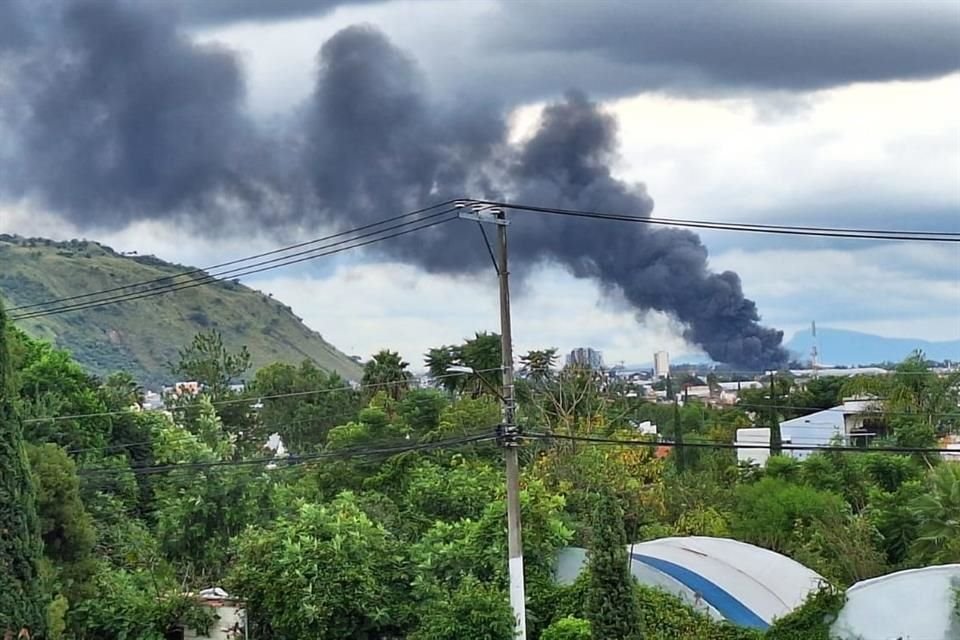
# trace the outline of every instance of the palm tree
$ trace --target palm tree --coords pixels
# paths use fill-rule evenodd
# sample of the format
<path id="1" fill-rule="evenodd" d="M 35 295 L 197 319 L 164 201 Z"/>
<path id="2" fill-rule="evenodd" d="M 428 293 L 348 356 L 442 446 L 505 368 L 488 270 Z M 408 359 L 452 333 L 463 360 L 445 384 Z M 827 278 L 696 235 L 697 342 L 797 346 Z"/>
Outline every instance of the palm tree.
<path id="1" fill-rule="evenodd" d="M 851 378 L 843 388 L 843 395 L 861 394 L 883 399 L 878 404 L 878 411 L 886 423 L 892 423 L 895 416 L 911 418 L 910 422 L 926 424 L 936 432 L 946 432 L 960 425 L 960 374 L 939 375 L 930 370 L 923 351 L 917 351 L 895 367 L 893 375 L 881 376 L 860 376 Z"/>
<path id="2" fill-rule="evenodd" d="M 474 338 L 466 340 L 463 345 L 459 348 L 461 365 L 472 369 L 473 373 L 469 375 L 471 380 L 472 394 L 476 398 L 486 393 L 499 393 L 500 379 L 500 372 L 502 365 L 502 347 L 500 335 L 488 332 L 477 332 Z"/>
<path id="3" fill-rule="evenodd" d="M 914 551 L 924 562 L 939 563 L 947 563 L 960 561 L 960 465 L 953 463 L 942 463 L 930 474 L 928 491 L 917 498 L 913 505 L 913 511 L 919 522 L 919 534 L 914 544 Z"/>
<path id="4" fill-rule="evenodd" d="M 430 376 L 436 384 L 450 393 L 454 392 L 461 386 L 462 376 L 451 374 L 450 368 L 461 364 L 460 347 L 444 345 L 440 347 L 430 349 L 425 355 L 425 362 Z"/>
<path id="5" fill-rule="evenodd" d="M 409 364 L 403 361 L 398 352 L 391 351 L 384 349 L 373 355 L 372 359 L 365 364 L 362 385 L 371 389 L 372 394 L 383 389 L 391 398 L 398 399 L 410 388 L 410 383 L 413 377 L 411 373 L 406 370 Z"/>

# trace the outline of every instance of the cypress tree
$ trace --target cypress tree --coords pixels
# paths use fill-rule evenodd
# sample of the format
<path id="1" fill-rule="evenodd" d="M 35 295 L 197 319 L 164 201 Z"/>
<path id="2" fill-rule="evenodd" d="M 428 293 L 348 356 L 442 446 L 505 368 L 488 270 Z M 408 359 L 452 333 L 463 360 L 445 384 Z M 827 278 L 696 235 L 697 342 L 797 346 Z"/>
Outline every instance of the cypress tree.
<path id="1" fill-rule="evenodd" d="M 23 440 L 22 427 L 15 405 L 12 364 L 8 344 L 9 335 L 6 315 L 0 303 L 0 634 L 10 628 L 15 634 L 23 625 L 42 632 L 44 616 L 38 568 L 42 553 L 42 545 L 36 507 L 35 491 Z"/>
<path id="2" fill-rule="evenodd" d="M 642 637 L 640 616 L 634 581 L 630 571 L 623 509 L 613 495 L 603 492 L 598 501 L 592 524 L 593 533 L 591 546 L 588 552 L 588 576 L 589 580 L 586 605 L 586 617 L 590 621 L 593 637 L 608 640 L 638 640 Z"/>

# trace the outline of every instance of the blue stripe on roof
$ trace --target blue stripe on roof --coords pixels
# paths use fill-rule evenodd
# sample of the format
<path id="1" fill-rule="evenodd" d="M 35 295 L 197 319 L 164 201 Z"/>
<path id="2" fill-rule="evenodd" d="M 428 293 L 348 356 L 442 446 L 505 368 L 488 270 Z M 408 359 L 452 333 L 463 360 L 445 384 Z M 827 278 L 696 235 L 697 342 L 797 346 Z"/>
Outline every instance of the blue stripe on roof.
<path id="1" fill-rule="evenodd" d="M 632 559 L 652 567 L 673 578 L 700 595 L 726 619 L 736 624 L 747 627 L 759 629 L 767 629 L 769 624 L 735 597 L 715 583 L 687 568 L 669 561 L 650 556 L 635 553 L 631 555 Z"/>

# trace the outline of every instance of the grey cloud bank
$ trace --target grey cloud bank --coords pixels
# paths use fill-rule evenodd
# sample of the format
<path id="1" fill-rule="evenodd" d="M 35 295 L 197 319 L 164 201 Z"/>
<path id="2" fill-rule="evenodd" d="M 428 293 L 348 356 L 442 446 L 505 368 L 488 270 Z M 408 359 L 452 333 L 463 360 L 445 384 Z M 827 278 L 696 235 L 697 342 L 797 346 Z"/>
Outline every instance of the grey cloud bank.
<path id="1" fill-rule="evenodd" d="M 587 52 L 596 55 L 598 67 L 603 62 L 635 66 L 655 85 L 698 87 L 720 86 L 796 90 L 809 90 L 853 82 L 935 77 L 960 69 L 960 5 L 948 2 L 855 2 L 833 3 L 803 2 L 668 2 L 661 0 L 638 2 L 553 3 L 541 0 L 504 4 L 504 25 L 493 32 L 499 45 L 513 51 L 548 52 Z"/>
<path id="2" fill-rule="evenodd" d="M 316 16 L 325 14 L 341 6 L 376 3 L 378 0 L 199 0 L 178 0 L 177 7 L 187 22 L 205 25 L 227 24 L 239 21 L 280 20 L 308 16 Z"/>
<path id="3" fill-rule="evenodd" d="M 206 27 L 241 21 L 268 21 L 300 16 L 322 16 L 337 8 L 347 8 L 372 21 L 395 5 L 408 6 L 416 16 L 442 16 L 443 33 L 420 33 L 415 49 L 436 73 L 434 79 L 457 90 L 495 88 L 510 100 L 546 98 L 571 85 L 598 95 L 625 95 L 642 91 L 668 91 L 694 95 L 750 91 L 804 91 L 860 82 L 937 77 L 960 69 L 960 4 L 938 0 L 886 0 L 882 2 L 746 1 L 715 2 L 660 0 L 587 1 L 503 0 L 489 2 L 487 11 L 458 13 L 456 3 L 427 0 L 398 3 L 369 0 L 284 0 L 268 3 L 245 0 L 210 0 L 200 3 L 184 2 L 184 17 Z M 391 24 L 391 30 L 416 29 L 416 25 Z"/>
<path id="4" fill-rule="evenodd" d="M 197 231 L 216 229 L 227 219 L 237 228 L 351 226 L 463 194 L 648 215 L 654 206 L 643 185 L 623 183 L 610 173 L 617 146 L 616 121 L 581 93 L 572 92 L 548 107 L 534 136 L 520 145 L 508 144 L 504 114 L 495 104 L 444 104 L 429 92 L 415 62 L 375 29 L 355 26 L 340 31 L 320 47 L 314 93 L 290 129 L 279 134 L 262 130 L 245 114 L 243 77 L 235 56 L 221 48 L 197 45 L 184 35 L 176 13 L 120 1 L 74 0 L 47 26 L 42 44 L 10 40 L 7 57 L 13 70 L 0 92 L 0 113 L 16 136 L 10 153 L 0 159 L 0 192 L 10 198 L 29 198 L 83 226 L 122 226 L 140 218 L 188 219 Z M 712 273 L 707 267 L 707 251 L 695 234 L 678 230 L 597 224 L 579 220 L 517 215 L 511 236 L 520 272 L 541 260 L 553 261 L 622 295 L 638 309 L 663 310 L 685 324 L 687 339 L 703 347 L 714 359 L 746 367 L 768 367 L 785 361 L 780 332 L 761 326 L 755 304 L 744 296 L 735 272 Z M 434 272 L 464 274 L 489 267 L 474 233 L 449 225 L 381 246 L 383 251 Z"/>

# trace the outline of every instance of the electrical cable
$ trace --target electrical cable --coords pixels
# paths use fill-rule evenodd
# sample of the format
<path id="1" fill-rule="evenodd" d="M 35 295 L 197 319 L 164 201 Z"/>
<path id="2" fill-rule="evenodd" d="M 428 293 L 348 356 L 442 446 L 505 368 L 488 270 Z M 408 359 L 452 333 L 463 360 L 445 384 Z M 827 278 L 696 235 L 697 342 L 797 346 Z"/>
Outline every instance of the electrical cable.
<path id="1" fill-rule="evenodd" d="M 389 456 L 416 451 L 427 451 L 435 449 L 494 440 L 496 436 L 493 432 L 432 442 L 424 442 L 395 447 L 359 447 L 327 451 L 311 454 L 281 457 L 272 456 L 242 460 L 224 460 L 190 463 L 175 463 L 122 469 L 115 467 L 100 467 L 79 469 L 77 473 L 84 476 L 102 474 L 122 474 L 147 475 L 182 469 L 200 469 L 249 466 L 272 463 L 281 466 L 290 466 L 328 459 L 345 459 L 385 455 Z"/>
<path id="2" fill-rule="evenodd" d="M 524 432 L 521 438 L 533 440 L 560 440 L 586 443 L 631 446 L 677 448 L 734 449 L 758 449 L 767 450 L 771 449 L 771 444 L 702 442 L 688 442 L 676 443 L 668 441 L 618 439 L 593 436 L 579 436 L 533 432 Z M 911 447 L 885 446 L 864 448 L 845 445 L 834 446 L 828 445 L 795 445 L 786 443 L 779 447 L 783 450 L 873 453 L 948 453 L 960 456 L 960 450 L 956 449 L 929 447 Z"/>
<path id="3" fill-rule="evenodd" d="M 361 384 L 330 388 L 324 388 L 279 394 L 257 396 L 209 402 L 214 407 L 236 404 L 261 402 L 265 400 L 299 397 L 327 393 L 345 391 L 359 391 L 408 384 L 413 380 L 398 380 L 378 383 Z M 142 413 L 129 410 L 97 412 L 25 419 L 23 423 L 55 422 L 59 421 L 133 414 Z M 473 374 L 479 374 L 496 371 L 502 371 L 502 366 L 468 372 L 454 372 L 432 377 L 431 380 L 440 380 L 452 377 L 460 377 Z M 182 410 L 204 405 L 200 402 L 162 409 L 150 410 L 144 412 L 156 411 L 160 412 Z"/>
<path id="4" fill-rule="evenodd" d="M 423 213 L 438 208 L 454 204 L 454 199 L 443 202 L 364 225 L 345 230 L 323 237 L 232 260 L 163 277 L 138 282 L 97 291 L 8 308 L 7 312 L 12 312 L 101 295 L 157 283 L 161 283 L 178 278 L 195 275 L 218 275 L 209 273 L 210 271 L 230 266 L 308 246 L 353 233 L 361 231 Z"/>
<path id="5" fill-rule="evenodd" d="M 11 315 L 9 319 L 17 321 L 100 307 L 121 302 L 132 301 L 223 281 L 227 275 L 232 279 L 299 263 L 365 246 L 429 228 L 456 219 L 456 215 L 443 218 L 381 237 L 377 237 L 363 242 L 355 242 L 358 240 L 451 213 L 453 210 L 445 210 L 416 220 L 402 223 L 335 243 L 327 247 L 322 247 L 250 265 L 234 270 L 175 285 L 150 288 L 143 292 L 128 294 L 121 294 L 102 299 L 18 315 Z M 305 253 L 313 254 L 301 257 Z M 270 266 L 259 266 L 267 263 Z M 322 253 L 314 253 L 322 249 Z"/>
<path id="6" fill-rule="evenodd" d="M 557 215 L 647 224 L 730 231 L 791 235 L 865 239 L 937 242 L 960 242 L 960 233 L 950 232 L 910 231 L 797 226 L 789 225 L 772 225 L 749 223 L 735 223 L 648 217 L 583 210 L 548 207 L 484 200 L 465 200 L 467 204 L 481 204 L 512 210 Z"/>

